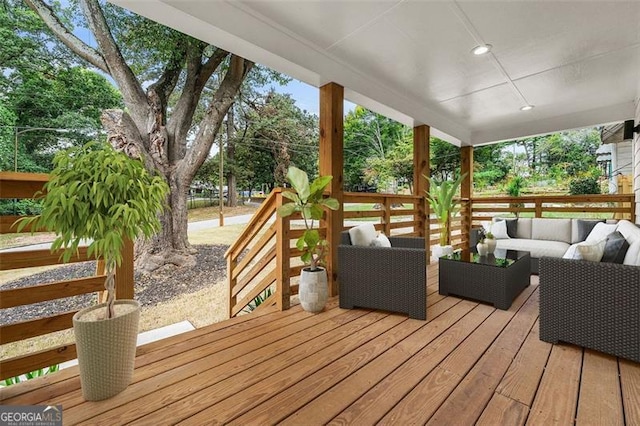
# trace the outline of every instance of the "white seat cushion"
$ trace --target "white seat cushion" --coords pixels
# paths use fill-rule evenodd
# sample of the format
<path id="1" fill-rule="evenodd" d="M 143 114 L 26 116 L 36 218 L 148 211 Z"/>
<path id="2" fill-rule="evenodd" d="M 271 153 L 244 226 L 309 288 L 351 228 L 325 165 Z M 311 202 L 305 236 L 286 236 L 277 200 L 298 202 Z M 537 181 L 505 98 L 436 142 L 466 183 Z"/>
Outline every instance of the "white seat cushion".
<path id="1" fill-rule="evenodd" d="M 366 223 L 349 229 L 349 233 L 352 245 L 357 246 L 370 246 L 377 237 L 377 231 L 372 223 Z"/>
<path id="2" fill-rule="evenodd" d="M 560 241 L 570 244 L 572 239 L 572 232 L 571 219 L 534 218 L 532 222 L 532 229 L 531 238 L 535 240 Z"/>
<path id="3" fill-rule="evenodd" d="M 497 240 L 497 248 L 524 251 L 528 251 L 534 259 L 544 256 L 561 258 L 569 247 L 568 243 L 557 241 L 534 240 L 526 239 L 503 239 L 501 240 Z"/>

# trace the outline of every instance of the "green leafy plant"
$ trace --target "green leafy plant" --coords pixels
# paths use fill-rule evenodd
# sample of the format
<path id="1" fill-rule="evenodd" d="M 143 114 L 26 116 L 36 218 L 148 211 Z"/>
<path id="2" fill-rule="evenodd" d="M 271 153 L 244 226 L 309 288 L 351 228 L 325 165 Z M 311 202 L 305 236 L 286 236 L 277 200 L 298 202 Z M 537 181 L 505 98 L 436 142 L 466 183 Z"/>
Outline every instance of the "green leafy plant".
<path id="1" fill-rule="evenodd" d="M 255 297 L 252 302 L 251 302 L 243 309 L 246 313 L 250 313 L 256 309 L 270 297 L 273 293 L 271 287 L 269 287 Z"/>
<path id="2" fill-rule="evenodd" d="M 41 229 L 55 232 L 57 237 L 52 244 L 51 251 L 62 249 L 62 261 L 68 262 L 83 240 L 89 241 L 88 255 L 104 260 L 106 275 L 105 289 L 108 293 L 107 319 L 114 316 L 113 306 L 115 299 L 115 268 L 122 263 L 122 250 L 125 239 L 133 240 L 141 234 L 147 238 L 155 234 L 161 227 L 157 214 L 165 208 L 165 199 L 169 187 L 161 177 L 150 175 L 141 162 L 117 151 L 108 144 L 89 142 L 83 146 L 61 151 L 54 157 L 54 168 L 46 185 L 41 214 L 30 218 L 24 218 L 19 221 L 18 232 L 31 222 L 34 230 Z"/>
<path id="3" fill-rule="evenodd" d="M 456 214 L 459 210 L 459 202 L 454 198 L 459 188 L 462 181 L 466 176 L 466 173 L 461 175 L 454 181 L 445 181 L 439 182 L 427 176 L 423 176 L 429 181 L 430 186 L 428 191 L 426 191 L 426 198 L 434 212 L 440 225 L 440 245 L 443 246 L 447 245 L 449 241 L 449 226 L 451 216 Z"/>
<path id="4" fill-rule="evenodd" d="M 585 176 L 572 179 L 569 183 L 569 193 L 572 195 L 599 194 L 601 193 L 601 189 L 597 177 L 589 176 Z"/>
<path id="5" fill-rule="evenodd" d="M 55 364 L 47 368 L 41 368 L 25 374 L 23 375 L 13 377 L 5 379 L 1 382 L 0 382 L 2 386 L 8 386 L 19 383 L 25 380 L 29 380 L 49 374 L 55 372 L 59 371 L 59 365 Z M 24 379 L 22 378 L 24 375 Z"/>
<path id="6" fill-rule="evenodd" d="M 316 271 L 319 265 L 323 265 L 328 244 L 326 240 L 321 238 L 318 230 L 314 228 L 315 222 L 321 220 L 324 213 L 324 207 L 336 211 L 339 207 L 339 202 L 333 198 L 325 198 L 322 193 L 332 180 L 332 176 L 321 176 L 317 178 L 309 185 L 307 173 L 291 165 L 288 170 L 286 178 L 294 190 L 287 189 L 281 194 L 292 201 L 278 208 L 278 216 L 287 217 L 296 212 L 300 212 L 304 221 L 306 230 L 296 243 L 297 249 L 303 252 L 300 259 L 309 266 L 311 271 Z"/>

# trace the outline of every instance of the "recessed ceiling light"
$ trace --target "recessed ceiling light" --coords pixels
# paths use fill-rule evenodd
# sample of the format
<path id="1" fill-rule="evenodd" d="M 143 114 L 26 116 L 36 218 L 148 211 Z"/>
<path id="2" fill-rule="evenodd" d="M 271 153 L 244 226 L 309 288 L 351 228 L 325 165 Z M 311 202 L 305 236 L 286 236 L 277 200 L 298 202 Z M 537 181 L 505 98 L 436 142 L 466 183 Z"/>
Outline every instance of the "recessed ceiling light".
<path id="1" fill-rule="evenodd" d="M 476 46 L 472 51 L 473 54 L 476 55 L 482 55 L 487 53 L 491 50 L 492 46 L 493 45 L 488 44 L 484 44 L 482 45 Z"/>
<path id="2" fill-rule="evenodd" d="M 528 111 L 533 109 L 535 107 L 532 105 L 525 105 L 520 108 L 521 111 Z"/>

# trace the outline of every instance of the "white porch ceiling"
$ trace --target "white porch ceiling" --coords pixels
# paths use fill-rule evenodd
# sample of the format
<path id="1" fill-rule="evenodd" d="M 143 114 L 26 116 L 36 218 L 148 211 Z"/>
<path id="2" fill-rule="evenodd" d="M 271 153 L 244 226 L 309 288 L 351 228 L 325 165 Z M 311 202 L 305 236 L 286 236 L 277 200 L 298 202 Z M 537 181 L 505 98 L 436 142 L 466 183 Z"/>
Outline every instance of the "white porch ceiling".
<path id="1" fill-rule="evenodd" d="M 331 1 L 283 0 L 208 1 L 204 0 L 110 0 L 114 3 L 164 24 L 318 87 L 331 81 L 344 85 L 347 99 L 410 125 L 429 124 L 434 134 L 456 143 L 477 145 L 494 141 L 631 119 L 640 95 L 640 0 L 624 1 L 489 1 L 335 0 Z M 489 43 L 494 47 L 489 55 L 473 56 L 470 50 L 480 43 Z M 533 110 L 524 112 L 518 109 L 526 103 L 536 105 Z"/>

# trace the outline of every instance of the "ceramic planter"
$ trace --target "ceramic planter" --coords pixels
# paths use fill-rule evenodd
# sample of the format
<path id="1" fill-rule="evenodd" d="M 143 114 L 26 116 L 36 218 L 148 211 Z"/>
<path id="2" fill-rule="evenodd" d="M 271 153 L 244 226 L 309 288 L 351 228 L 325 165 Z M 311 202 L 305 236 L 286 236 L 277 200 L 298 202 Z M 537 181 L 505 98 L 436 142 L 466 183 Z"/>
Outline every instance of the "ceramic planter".
<path id="1" fill-rule="evenodd" d="M 133 374 L 140 310 L 139 302 L 132 300 L 117 300 L 114 305 L 116 316 L 110 319 L 103 319 L 106 311 L 106 303 L 101 304 L 81 310 L 73 316 L 73 322 L 80 373 L 81 384 L 83 397 L 89 401 L 96 401 L 109 398 L 124 390 L 131 381 Z"/>
<path id="2" fill-rule="evenodd" d="M 326 269 L 322 268 L 312 271 L 308 268 L 304 268 L 301 273 L 299 284 L 299 299 L 303 309 L 306 311 L 315 313 L 323 310 L 328 298 L 328 290 Z"/>
<path id="3" fill-rule="evenodd" d="M 477 251 L 480 256 L 485 256 L 489 253 L 488 249 L 489 250 L 488 244 L 485 242 L 481 242 L 483 243 L 478 243 L 476 246 Z"/>
<path id="4" fill-rule="evenodd" d="M 486 238 L 485 241 L 488 247 L 488 252 L 489 254 L 493 254 L 496 248 L 497 240 L 494 238 Z"/>

